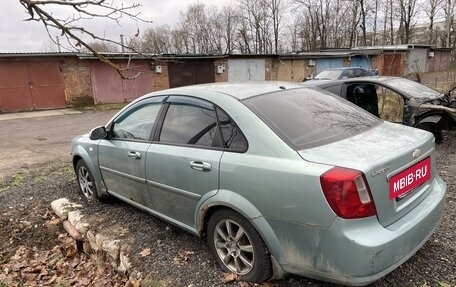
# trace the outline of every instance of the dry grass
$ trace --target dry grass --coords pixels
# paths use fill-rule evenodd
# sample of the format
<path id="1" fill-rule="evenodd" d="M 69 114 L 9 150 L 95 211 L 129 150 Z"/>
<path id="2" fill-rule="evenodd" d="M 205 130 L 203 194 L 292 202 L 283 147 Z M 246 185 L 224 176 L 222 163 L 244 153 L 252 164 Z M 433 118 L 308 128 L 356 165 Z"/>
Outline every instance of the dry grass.
<path id="1" fill-rule="evenodd" d="M 403 109 L 404 103 L 402 98 L 396 94 L 389 90 L 385 89 L 380 89 L 377 91 L 378 101 L 378 109 L 380 118 L 391 122 L 402 123 L 403 119 Z"/>
<path id="2" fill-rule="evenodd" d="M 420 75 L 421 79 L 421 83 L 429 87 L 439 91 L 443 93 L 448 91 L 452 87 L 456 86 L 456 69 L 452 69 L 452 70 L 440 72 L 425 73 Z"/>

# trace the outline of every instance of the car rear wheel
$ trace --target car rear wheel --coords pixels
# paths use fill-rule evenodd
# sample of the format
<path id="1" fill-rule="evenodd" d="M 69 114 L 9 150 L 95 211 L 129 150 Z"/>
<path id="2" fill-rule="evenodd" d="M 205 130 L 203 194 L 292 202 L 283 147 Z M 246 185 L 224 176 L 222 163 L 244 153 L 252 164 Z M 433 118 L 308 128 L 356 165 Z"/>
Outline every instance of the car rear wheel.
<path id="1" fill-rule="evenodd" d="M 223 271 L 233 273 L 239 276 L 239 280 L 253 282 L 261 282 L 270 278 L 272 274 L 272 269 L 270 256 L 268 248 L 259 234 L 253 226 L 241 215 L 231 210 L 226 209 L 216 210 L 210 218 L 208 224 L 208 242 L 210 250 L 216 261 Z"/>
<path id="2" fill-rule="evenodd" d="M 414 126 L 414 127 L 431 132 L 434 136 L 435 137 L 435 141 L 437 144 L 441 144 L 443 141 L 442 129 L 437 125 L 439 124 L 431 123 L 420 123 Z"/>
<path id="3" fill-rule="evenodd" d="M 98 195 L 97 189 L 94 178 L 91 173 L 89 169 L 83 160 L 82 159 L 77 162 L 76 167 L 76 172 L 78 184 L 81 192 L 86 200 L 91 201 L 95 199 L 100 199 Z"/>

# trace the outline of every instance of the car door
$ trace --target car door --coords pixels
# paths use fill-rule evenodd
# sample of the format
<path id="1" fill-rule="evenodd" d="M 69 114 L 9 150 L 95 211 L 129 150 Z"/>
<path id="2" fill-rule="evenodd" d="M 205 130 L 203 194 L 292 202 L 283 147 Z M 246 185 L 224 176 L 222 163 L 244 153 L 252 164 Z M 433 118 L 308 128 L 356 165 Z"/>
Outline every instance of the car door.
<path id="1" fill-rule="evenodd" d="M 155 97 L 140 101 L 121 113 L 109 126 L 107 139 L 99 141 L 98 152 L 100 170 L 105 184 L 110 193 L 127 201 L 132 201 L 144 205 L 147 194 L 147 187 L 145 177 L 145 166 L 146 154 L 151 142 L 151 135 L 157 119 L 166 98 L 167 97 Z"/>
<path id="2" fill-rule="evenodd" d="M 194 98 L 182 96 L 171 96 L 167 102 L 166 112 L 161 128 L 157 132 L 154 142 L 147 151 L 146 160 L 146 175 L 149 194 L 149 207 L 166 218 L 191 228 L 195 227 L 195 213 L 198 203 L 202 197 L 208 197 L 215 194 L 218 190 L 219 182 L 219 164 L 223 151 L 220 133 L 218 127 L 214 105 L 209 102 Z"/>
<path id="3" fill-rule="evenodd" d="M 353 82 L 345 85 L 344 91 L 344 95 L 346 99 L 359 106 L 374 115 L 384 120 L 402 124 L 404 116 L 404 98 L 397 92 L 385 86 L 368 82 Z"/>
<path id="4" fill-rule="evenodd" d="M 378 117 L 379 116 L 378 105 L 378 99 L 376 91 L 375 85 L 368 83 L 360 82 L 356 82 L 358 83 L 347 84 L 346 89 L 345 98 L 351 102 L 355 104 L 374 115 Z"/>

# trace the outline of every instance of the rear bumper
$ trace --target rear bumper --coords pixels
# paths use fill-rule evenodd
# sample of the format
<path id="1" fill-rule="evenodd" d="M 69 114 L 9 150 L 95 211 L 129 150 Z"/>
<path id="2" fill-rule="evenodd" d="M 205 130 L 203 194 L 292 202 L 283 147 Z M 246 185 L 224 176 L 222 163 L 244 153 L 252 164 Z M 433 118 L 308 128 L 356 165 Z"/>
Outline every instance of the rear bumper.
<path id="1" fill-rule="evenodd" d="M 384 276 L 396 268 L 408 259 L 420 249 L 433 233 L 439 224 L 444 209 L 446 185 L 438 175 L 432 185 L 432 190 L 422 202 L 406 215 L 386 228 L 380 225 L 375 217 L 357 220 L 345 220 L 337 218 L 329 228 L 318 228 L 293 224 L 287 224 L 270 221 L 274 229 L 279 228 L 282 235 L 278 235 L 282 248 L 278 260 L 283 269 L 287 272 L 317 279 L 351 285 L 366 285 Z"/>

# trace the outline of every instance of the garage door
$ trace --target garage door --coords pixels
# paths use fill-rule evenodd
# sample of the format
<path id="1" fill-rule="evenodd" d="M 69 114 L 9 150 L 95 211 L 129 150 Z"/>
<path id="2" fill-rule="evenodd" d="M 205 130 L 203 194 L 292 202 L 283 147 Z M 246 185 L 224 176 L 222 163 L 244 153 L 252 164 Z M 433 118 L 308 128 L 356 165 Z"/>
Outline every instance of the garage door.
<path id="1" fill-rule="evenodd" d="M 62 108 L 66 108 L 65 94 L 64 89 L 65 89 L 63 77 L 60 68 L 60 63 L 57 61 L 36 61 L 32 62 L 14 61 L 9 62 L 0 62 L 0 111 L 5 112 L 25 111 L 47 109 Z"/>
<path id="2" fill-rule="evenodd" d="M 168 70 L 169 82 L 170 88 L 196 84 L 211 83 L 215 82 L 214 65 L 213 60 L 196 60 L 190 61 L 186 60 L 188 61 L 170 62 L 168 64 Z"/>
<path id="3" fill-rule="evenodd" d="M 385 54 L 383 57 L 384 60 L 383 65 L 383 71 L 382 75 L 395 76 L 400 76 L 403 74 L 402 71 L 402 64 L 401 66 L 402 60 L 402 55 L 400 54 Z"/>
<path id="4" fill-rule="evenodd" d="M 129 70 L 125 72 L 124 76 L 135 78 L 133 79 L 122 79 L 121 77 L 115 69 L 104 63 L 96 61 L 92 63 L 91 77 L 95 104 L 106 103 L 118 103 L 129 102 L 143 95 L 153 91 L 153 74 L 151 71 L 150 66 L 146 63 L 130 63 Z M 127 63 L 120 63 L 119 65 L 123 68 L 127 68 Z"/>
<path id="5" fill-rule="evenodd" d="M 265 81 L 265 59 L 233 59 L 228 61 L 228 82 L 251 81 Z"/>

